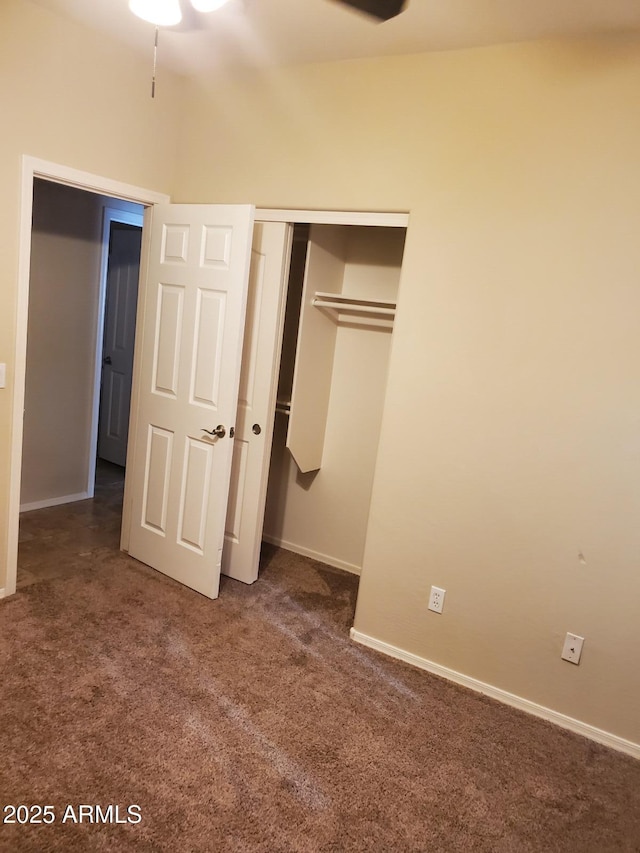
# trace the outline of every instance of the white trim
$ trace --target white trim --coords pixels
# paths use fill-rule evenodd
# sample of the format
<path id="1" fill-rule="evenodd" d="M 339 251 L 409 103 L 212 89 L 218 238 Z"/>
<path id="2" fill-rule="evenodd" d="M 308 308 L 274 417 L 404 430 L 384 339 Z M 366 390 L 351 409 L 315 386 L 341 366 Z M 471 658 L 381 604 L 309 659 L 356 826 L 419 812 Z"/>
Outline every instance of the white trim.
<path id="1" fill-rule="evenodd" d="M 41 500 L 20 505 L 20 513 L 29 512 L 35 510 L 42 509 L 65 504 L 92 498 L 93 494 L 88 490 L 80 493 L 65 495 Z"/>
<path id="2" fill-rule="evenodd" d="M 4 598 L 5 596 L 5 590 L 4 588 L 0 588 L 0 599 Z"/>
<path id="3" fill-rule="evenodd" d="M 100 278 L 99 282 L 94 371 L 94 385 L 90 432 L 87 490 L 90 498 L 94 496 L 99 425 L 100 397 L 102 378 L 102 365 L 107 281 L 111 225 L 113 221 L 143 228 L 143 214 L 111 207 L 106 205 L 103 214 Z"/>
<path id="4" fill-rule="evenodd" d="M 26 155 L 22 156 L 23 173 L 28 170 L 34 178 L 43 178 L 54 182 L 76 187 L 88 191 L 141 204 L 152 204 L 167 203 L 170 199 L 169 195 L 93 174 L 55 163 Z"/>
<path id="5" fill-rule="evenodd" d="M 287 550 L 343 570 L 356 575 L 361 575 L 361 567 L 351 563 L 342 560 L 287 541 L 280 538 L 263 534 L 262 539 L 268 543 Z"/>
<path id="6" fill-rule="evenodd" d="M 350 633 L 351 639 L 358 643 L 480 693 L 523 711 L 551 722 L 561 727 L 604 745 L 625 753 L 640 760 L 640 745 L 548 708 L 498 688 L 376 639 L 351 628 Z"/>
<path id="7" fill-rule="evenodd" d="M 275 221 L 291 223 L 345 225 L 355 225 L 397 227 L 408 227 L 409 221 L 409 213 L 364 212 L 286 209 L 256 208 L 255 217 L 257 221 Z"/>
<path id="8" fill-rule="evenodd" d="M 16 588 L 22 452 L 26 365 L 26 354 L 32 215 L 33 182 L 35 178 L 42 178 L 97 193 L 146 205 L 168 202 L 171 198 L 167 195 L 28 156 L 23 154 L 20 190 L 18 271 L 16 305 L 16 347 L 15 352 L 12 403 L 11 450 L 9 477 L 9 500 L 7 518 L 7 538 L 5 595 L 12 595 Z"/>

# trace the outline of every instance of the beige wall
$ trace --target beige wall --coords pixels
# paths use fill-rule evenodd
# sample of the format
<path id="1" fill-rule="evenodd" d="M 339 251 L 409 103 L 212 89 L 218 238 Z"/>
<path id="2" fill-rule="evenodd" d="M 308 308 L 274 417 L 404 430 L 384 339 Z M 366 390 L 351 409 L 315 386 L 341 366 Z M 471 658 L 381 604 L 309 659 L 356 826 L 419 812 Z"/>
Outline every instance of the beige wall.
<path id="1" fill-rule="evenodd" d="M 83 493 L 87 488 L 99 287 L 101 233 L 102 229 L 100 196 L 45 181 L 37 181 L 34 190 L 34 211 L 32 227 L 28 333 L 21 491 L 21 505 Z"/>
<path id="2" fill-rule="evenodd" d="M 25 154 L 157 191 L 170 192 L 177 155 L 177 135 L 181 114 L 181 80 L 165 72 L 160 73 L 155 101 L 150 100 L 150 60 L 131 55 L 127 49 L 24 0 L 4 0 L 0 5 L 0 98 L 3 120 L 0 142 L 0 188 L 3 200 L 0 217 L 0 362 L 7 362 L 7 389 L 0 389 L 0 553 L 2 562 L 6 553 L 7 515 L 15 339 L 15 324 L 21 156 Z M 0 588 L 4 588 L 6 567 L 0 561 Z"/>
<path id="3" fill-rule="evenodd" d="M 640 742 L 639 684 L 640 424 L 640 238 L 640 42 L 600 41 L 510 46 L 444 54 L 307 67 L 191 92 L 177 189 L 181 200 L 253 201 L 258 205 L 411 211 L 369 532 L 355 626 L 362 633 L 633 741 Z M 563 636 L 567 630 L 587 637 L 580 667 L 559 660 Z M 426 611 L 430 584 L 447 589 L 446 610 L 440 617 Z"/>

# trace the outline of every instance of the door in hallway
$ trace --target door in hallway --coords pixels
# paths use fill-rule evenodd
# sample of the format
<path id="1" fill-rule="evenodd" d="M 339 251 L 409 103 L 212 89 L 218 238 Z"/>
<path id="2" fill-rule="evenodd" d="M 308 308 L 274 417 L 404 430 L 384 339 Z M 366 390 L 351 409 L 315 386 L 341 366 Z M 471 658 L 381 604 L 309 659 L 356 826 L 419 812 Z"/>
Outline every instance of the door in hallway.
<path id="1" fill-rule="evenodd" d="M 142 229 L 136 226 L 112 221 L 110 233 L 105 310 L 102 377 L 100 396 L 100 411 L 98 429 L 98 457 L 121 466 L 125 465 L 126 460 L 133 367 L 134 343 Z"/>

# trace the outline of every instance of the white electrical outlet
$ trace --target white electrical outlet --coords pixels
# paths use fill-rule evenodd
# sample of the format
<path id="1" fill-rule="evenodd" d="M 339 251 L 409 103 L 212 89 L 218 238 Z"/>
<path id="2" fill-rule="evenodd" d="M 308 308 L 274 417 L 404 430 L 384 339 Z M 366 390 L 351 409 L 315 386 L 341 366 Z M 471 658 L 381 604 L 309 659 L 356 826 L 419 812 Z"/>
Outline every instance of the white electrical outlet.
<path id="1" fill-rule="evenodd" d="M 446 592 L 444 589 L 433 586 L 432 585 L 429 600 L 428 609 L 437 613 L 442 613 L 444 604 L 444 600 Z"/>
<path id="2" fill-rule="evenodd" d="M 567 633 L 562 651 L 561 658 L 576 665 L 579 664 L 583 646 L 584 638 L 570 633 Z"/>

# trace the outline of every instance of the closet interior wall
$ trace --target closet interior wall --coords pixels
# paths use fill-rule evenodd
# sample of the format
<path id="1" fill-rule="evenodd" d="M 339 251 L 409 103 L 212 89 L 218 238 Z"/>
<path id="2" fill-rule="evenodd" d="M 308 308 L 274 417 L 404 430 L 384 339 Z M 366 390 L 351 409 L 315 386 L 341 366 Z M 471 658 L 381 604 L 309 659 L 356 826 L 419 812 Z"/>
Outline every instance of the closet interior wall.
<path id="1" fill-rule="evenodd" d="M 361 571 L 384 400 L 393 321 L 406 229 L 376 226 L 295 225 L 292 252 L 276 415 L 263 536 L 264 540 L 355 573 Z M 289 420 L 296 416 L 296 400 L 319 388 L 323 381 L 314 375 L 314 366 L 332 371 L 320 468 L 302 473 L 286 443 Z M 327 343 L 325 352 L 315 352 L 312 359 L 301 357 L 310 323 L 304 324 L 305 311 L 313 322 L 326 325 Z M 334 291 L 340 300 L 353 298 L 355 307 L 346 305 L 345 311 L 322 307 L 316 291 Z M 334 281 L 323 287 L 326 269 L 330 270 Z M 391 307 L 371 307 L 373 299 Z M 292 387 L 296 385 L 293 402 L 290 414 Z M 301 376 L 301 366 L 306 362 L 305 374 Z"/>

